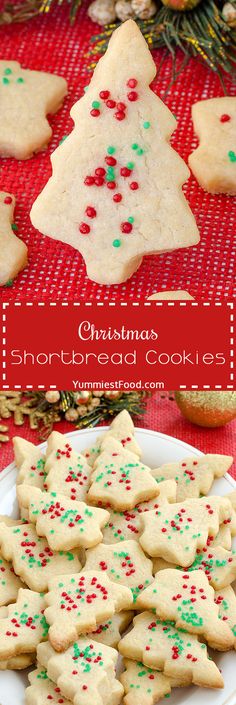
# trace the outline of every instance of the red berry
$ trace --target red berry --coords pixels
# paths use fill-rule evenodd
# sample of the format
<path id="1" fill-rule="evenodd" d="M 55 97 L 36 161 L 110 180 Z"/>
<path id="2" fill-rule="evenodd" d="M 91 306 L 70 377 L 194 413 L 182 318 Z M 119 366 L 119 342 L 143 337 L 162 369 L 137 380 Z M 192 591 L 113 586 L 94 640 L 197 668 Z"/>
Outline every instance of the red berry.
<path id="1" fill-rule="evenodd" d="M 231 117 L 227 114 L 222 114 L 220 118 L 220 120 L 222 123 L 227 122 L 231 120 Z"/>
<path id="2" fill-rule="evenodd" d="M 107 183 L 107 188 L 108 188 L 112 190 L 114 190 L 116 187 L 116 182 L 112 181 L 108 182 Z"/>
<path id="3" fill-rule="evenodd" d="M 105 176 L 106 170 L 104 168 L 100 167 L 95 169 L 95 174 L 98 176 Z"/>
<path id="4" fill-rule="evenodd" d="M 139 187 L 138 182 L 134 181 L 135 182 L 131 182 L 129 185 L 130 189 L 133 190 L 137 190 Z"/>
<path id="5" fill-rule="evenodd" d="M 108 108 L 112 109 L 116 107 L 116 102 L 113 100 L 110 99 L 106 101 L 106 104 Z"/>
<path id="6" fill-rule="evenodd" d="M 90 112 L 91 116 L 96 117 L 98 117 L 100 114 L 100 110 L 96 109 L 92 109 Z"/>
<path id="7" fill-rule="evenodd" d="M 101 92 L 100 90 L 99 96 L 101 99 L 106 100 L 109 98 L 110 92 L 111 91 L 106 90 L 102 90 Z"/>
<path id="8" fill-rule="evenodd" d="M 86 223 L 82 222 L 79 227 L 80 232 L 83 234 L 88 234 L 90 231 L 90 226 Z"/>
<path id="9" fill-rule="evenodd" d="M 86 213 L 88 217 L 92 218 L 96 217 L 97 214 L 95 208 L 91 207 L 93 206 L 88 206 L 86 209 Z"/>
<path id="10" fill-rule="evenodd" d="M 127 86 L 129 86 L 131 88 L 135 88 L 137 84 L 137 80 L 134 78 L 130 78 L 127 82 Z"/>
<path id="11" fill-rule="evenodd" d="M 85 180 L 84 181 L 85 185 L 89 186 L 93 185 L 95 181 L 93 176 L 86 176 Z"/>
<path id="12" fill-rule="evenodd" d="M 128 94 L 128 99 L 130 102 L 134 102 L 138 99 L 138 95 L 136 91 L 130 91 Z"/>
<path id="13" fill-rule="evenodd" d="M 130 176 L 131 172 L 131 170 L 126 167 L 122 167 L 120 170 L 121 177 L 122 176 L 126 177 Z"/>
<path id="14" fill-rule="evenodd" d="M 132 224 L 127 221 L 121 224 L 121 230 L 122 232 L 127 234 L 131 232 L 132 230 Z"/>
<path id="15" fill-rule="evenodd" d="M 8 197 L 5 197 L 4 202 L 4 204 L 11 204 L 12 202 L 12 198 L 10 196 L 6 196 Z"/>
<path id="16" fill-rule="evenodd" d="M 115 117 L 118 121 L 122 121 L 125 117 L 125 113 L 122 111 L 117 111 L 114 116 L 115 116 Z"/>
<path id="17" fill-rule="evenodd" d="M 119 193 L 117 193 L 113 195 L 113 201 L 118 203 L 119 202 L 122 200 L 122 195 Z"/>
<path id="18" fill-rule="evenodd" d="M 106 164 L 110 166 L 115 166 L 117 164 L 117 160 L 114 157 L 110 156 L 106 156 L 105 159 Z"/>

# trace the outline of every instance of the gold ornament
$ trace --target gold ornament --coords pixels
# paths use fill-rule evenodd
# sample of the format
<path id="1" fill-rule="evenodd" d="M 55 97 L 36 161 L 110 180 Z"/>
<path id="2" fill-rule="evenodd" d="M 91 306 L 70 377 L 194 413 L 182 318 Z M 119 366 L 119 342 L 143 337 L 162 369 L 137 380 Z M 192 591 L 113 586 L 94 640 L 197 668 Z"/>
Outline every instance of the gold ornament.
<path id="1" fill-rule="evenodd" d="M 48 403 L 53 404 L 57 403 L 60 399 L 60 392 L 58 391 L 47 391 L 45 394 L 45 398 Z"/>
<path id="2" fill-rule="evenodd" d="M 78 410 L 72 407 L 65 412 L 65 419 L 70 422 L 73 422 L 77 420 L 79 415 Z"/>
<path id="3" fill-rule="evenodd" d="M 161 0 L 163 5 L 175 11 L 184 11 L 191 10 L 197 6 L 201 1 L 202 0 Z"/>
<path id="4" fill-rule="evenodd" d="M 189 421 L 200 426 L 212 428 L 222 426 L 236 418 L 236 391 L 213 391 L 207 392 L 203 391 L 195 392 L 187 391 L 185 392 L 175 392 L 175 397 L 177 405 L 185 418 Z"/>
<path id="5" fill-rule="evenodd" d="M 132 7 L 131 1 L 129 0 L 119 0 L 116 2 L 115 9 L 117 18 L 123 22 L 129 19 L 133 19 L 135 17 L 135 13 Z"/>
<path id="6" fill-rule="evenodd" d="M 223 19 L 224 19 L 228 26 L 233 28 L 236 27 L 236 6 L 229 2 L 226 2 L 223 7 L 222 12 Z"/>
<path id="7" fill-rule="evenodd" d="M 83 405 L 89 403 L 90 400 L 92 395 L 91 396 L 91 392 L 84 390 L 85 391 L 80 391 L 76 393 L 75 398 L 76 404 L 78 405 L 82 404 Z"/>
<path id="8" fill-rule="evenodd" d="M 118 399 L 121 395 L 122 394 L 118 391 L 114 391 L 116 390 L 112 391 L 108 391 L 104 393 L 105 398 L 112 400 L 114 399 Z"/>
<path id="9" fill-rule="evenodd" d="M 113 0 L 96 0 L 91 3 L 88 9 L 88 14 L 91 20 L 99 24 L 99 25 L 103 25 L 111 23 L 115 21 L 116 17 L 115 4 Z"/>

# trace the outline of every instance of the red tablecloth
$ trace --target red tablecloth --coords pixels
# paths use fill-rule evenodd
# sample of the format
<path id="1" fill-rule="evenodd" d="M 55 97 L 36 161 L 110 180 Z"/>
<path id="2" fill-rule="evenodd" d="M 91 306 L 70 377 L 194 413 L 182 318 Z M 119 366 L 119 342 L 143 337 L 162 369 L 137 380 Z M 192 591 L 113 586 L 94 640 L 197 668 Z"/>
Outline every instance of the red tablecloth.
<path id="1" fill-rule="evenodd" d="M 148 400 L 147 409 L 145 415 L 134 420 L 137 426 L 159 431 L 183 440 L 204 452 L 228 454 L 235 454 L 236 425 L 236 421 L 232 422 L 226 426 L 218 429 L 204 429 L 191 424 L 184 419 L 177 407 L 174 401 L 171 401 L 167 398 L 160 398 L 160 394 L 156 394 Z M 31 431 L 26 424 L 22 427 L 15 427 L 12 422 L 5 421 L 9 428 L 10 436 L 20 435 L 35 443 L 39 441 L 37 431 Z M 0 446 L 0 471 L 5 467 L 13 460 L 12 443 L 10 442 Z M 73 424 L 66 422 L 61 422 L 55 425 L 55 429 L 61 432 L 68 432 L 74 429 Z M 236 464 L 235 462 L 230 474 L 236 479 Z"/>
<path id="2" fill-rule="evenodd" d="M 111 299 L 143 298 L 160 289 L 187 289 L 198 300 L 233 297 L 233 275 L 235 244 L 235 199 L 224 196 L 210 197 L 200 189 L 192 176 L 184 188 L 202 234 L 199 246 L 159 256 L 146 257 L 139 271 L 124 285 L 108 287 L 95 285 L 87 279 L 81 255 L 69 246 L 42 236 L 32 226 L 29 219 L 30 207 L 50 175 L 50 154 L 58 144 L 60 139 L 72 129 L 72 121 L 69 116 L 69 111 L 74 102 L 83 95 L 83 89 L 90 77 L 87 68 L 91 61 L 91 37 L 100 29 L 87 18 L 85 5 L 81 8 L 74 26 L 69 25 L 67 2 L 61 8 L 55 8 L 50 15 L 37 18 L 22 24 L 0 27 L 0 58 L 19 60 L 24 67 L 58 73 L 68 80 L 69 94 L 60 112 L 50 119 L 53 130 L 53 137 L 48 150 L 25 162 L 6 159 L 0 161 L 0 188 L 14 193 L 17 198 L 16 222 L 19 234 L 29 246 L 29 266 L 19 275 L 12 288 L 1 288 L 0 299 L 67 299 L 84 298 Z M 191 60 L 166 98 L 166 103 L 178 118 L 178 126 L 172 142 L 185 161 L 195 144 L 190 116 L 191 105 L 197 100 L 222 95 L 222 90 L 218 77 L 196 60 Z M 154 84 L 154 91 L 163 97 L 171 72 L 171 59 L 166 59 Z M 228 93 L 233 95 L 234 89 L 228 76 L 226 82 Z M 155 53 L 157 66 L 162 55 L 160 51 Z"/>

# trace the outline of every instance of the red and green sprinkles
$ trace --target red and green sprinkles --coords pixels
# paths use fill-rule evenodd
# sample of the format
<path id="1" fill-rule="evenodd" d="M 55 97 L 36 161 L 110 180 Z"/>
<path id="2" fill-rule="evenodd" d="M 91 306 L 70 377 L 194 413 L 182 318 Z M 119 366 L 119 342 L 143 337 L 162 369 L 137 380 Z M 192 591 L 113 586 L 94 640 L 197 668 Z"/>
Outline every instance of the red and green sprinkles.
<path id="1" fill-rule="evenodd" d="M 13 73 L 12 69 L 8 67 L 4 70 L 4 76 L 3 74 L 2 81 L 3 85 L 7 86 L 12 83 Z M 22 84 L 24 83 L 24 79 L 21 77 L 19 77 L 14 81 L 18 84 Z"/>

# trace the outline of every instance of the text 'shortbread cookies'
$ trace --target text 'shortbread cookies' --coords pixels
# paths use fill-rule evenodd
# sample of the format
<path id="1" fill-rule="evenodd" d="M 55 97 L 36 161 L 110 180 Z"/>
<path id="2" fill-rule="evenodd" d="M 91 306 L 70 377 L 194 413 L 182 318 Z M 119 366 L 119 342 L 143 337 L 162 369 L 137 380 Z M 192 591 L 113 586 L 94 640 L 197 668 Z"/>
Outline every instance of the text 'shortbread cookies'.
<path id="1" fill-rule="evenodd" d="M 176 496 L 177 486 L 175 480 L 167 480 L 158 484 L 158 488 L 159 494 L 154 498 L 145 502 L 141 502 L 132 509 L 121 512 L 109 510 L 110 515 L 108 523 L 105 526 L 103 532 L 103 542 L 107 544 L 112 544 L 127 540 L 134 540 L 138 541 L 141 531 L 141 525 L 140 516 L 145 512 L 158 508 L 160 504 L 166 501 L 172 503 L 176 502 Z"/>
<path id="2" fill-rule="evenodd" d="M 165 464 L 156 469 L 151 471 L 158 483 L 164 480 L 173 479 L 177 482 L 177 502 L 182 501 L 189 497 L 200 497 L 200 495 L 207 495 L 213 483 L 214 479 L 222 477 L 229 469 L 233 463 L 233 459 L 231 456 L 212 454 L 208 454 L 197 458 L 196 456 L 188 457 L 178 462 Z"/>
<path id="3" fill-rule="evenodd" d="M 189 176 L 188 167 L 170 145 L 169 139 L 176 126 L 175 119 L 168 109 L 149 87 L 156 74 L 156 68 L 148 47 L 136 23 L 130 20 L 121 25 L 113 34 L 106 53 L 98 62 L 86 94 L 72 107 L 71 115 L 76 127 L 52 155 L 52 176 L 34 204 L 31 213 L 32 222 L 41 232 L 71 245 L 80 251 L 85 261 L 88 275 L 94 281 L 101 284 L 118 284 L 128 279 L 138 268 L 145 254 L 159 253 L 197 244 L 199 240 L 198 229 L 182 190 L 182 185 Z"/>
<path id="4" fill-rule="evenodd" d="M 139 593 L 153 581 L 152 569 L 153 569 L 152 561 L 146 557 L 140 546 L 136 541 L 131 540 L 116 544 L 106 545 L 102 543 L 95 547 L 86 551 L 86 560 L 84 570 L 99 570 L 108 576 L 110 580 L 122 585 L 125 585 L 132 590 L 134 604 Z"/>
<path id="5" fill-rule="evenodd" d="M 198 640 L 197 636 L 177 629 L 169 621 L 163 622 L 157 619 L 153 613 L 146 611 L 134 617 L 134 628 L 122 638 L 118 646 L 120 653 L 127 658 L 140 661 L 147 666 L 164 672 L 166 676 L 176 679 L 180 685 L 186 686 L 192 683 L 204 687 L 222 688 L 224 684 L 223 679 L 215 663 L 208 657 L 206 645 Z"/>
<path id="6" fill-rule="evenodd" d="M 210 535 L 214 537 L 218 532 L 220 524 L 232 516 L 232 506 L 228 498 L 214 496 L 198 499 L 189 499 L 172 505 L 168 504 L 141 515 L 141 523 L 143 531 L 139 539 L 142 547 L 147 554 L 154 557 L 159 557 L 184 567 L 191 565 L 195 559 L 197 550 L 204 548 Z"/>
<path id="7" fill-rule="evenodd" d="M 82 454 L 77 453 L 73 450 L 65 435 L 57 432 L 53 431 L 48 439 L 47 445 L 46 462 L 45 467 L 46 477 L 45 481 L 46 487 L 49 492 L 57 492 L 68 497 L 73 501 L 86 501 L 87 494 L 90 482 L 91 469 Z"/>
<path id="8" fill-rule="evenodd" d="M 110 437 L 115 439 L 120 442 L 125 449 L 130 451 L 139 457 L 141 457 L 141 450 L 134 436 L 134 425 L 131 417 L 128 411 L 124 409 L 117 415 L 111 423 L 108 431 L 100 434 L 93 445 L 87 448 L 83 452 L 89 465 L 94 465 L 95 461 L 100 453 L 103 442 Z"/>
<path id="9" fill-rule="evenodd" d="M 158 495 L 158 486 L 151 474 L 150 469 L 139 461 L 137 456 L 123 448 L 121 444 L 114 439 L 110 438 L 102 444 L 102 452 L 97 459 L 95 463 L 95 469 L 91 478 L 91 484 L 88 495 L 88 500 L 94 504 L 111 507 L 117 510 L 124 510 L 131 509 L 138 503 L 152 498 Z"/>
<path id="10" fill-rule="evenodd" d="M 230 627 L 220 619 L 218 606 L 214 603 L 214 589 L 209 585 L 207 577 L 202 571 L 198 570 L 186 573 L 176 569 L 168 569 L 159 572 L 156 576 L 154 582 L 143 591 L 137 599 L 137 608 L 153 610 L 160 619 L 167 620 L 171 620 L 175 623 L 177 627 L 185 630 L 191 633 L 202 635 L 209 645 L 219 650 L 226 651 L 232 648 L 233 643 L 233 639 Z"/>
<path id="11" fill-rule="evenodd" d="M 81 565 L 79 560 L 77 551 L 72 552 L 70 551 L 64 552 L 60 550 L 57 554 L 50 548 L 45 538 L 38 537 L 34 525 L 30 524 L 13 527 L 9 527 L 0 522 L 0 544 L 2 556 L 7 560 L 12 562 L 15 573 L 22 578 L 22 579 L 30 589 L 40 592 L 46 591 L 48 587 L 48 581 L 53 575 L 70 573 L 81 570 Z"/>
<path id="12" fill-rule="evenodd" d="M 27 264 L 27 247 L 19 237 L 17 237 L 12 228 L 15 204 L 15 197 L 11 194 L 6 192 L 0 191 L 0 285 L 4 285 L 10 283 Z M 1 129 L 0 131 L 0 143 L 1 141 Z M 2 105 L 1 107 L 1 114 L 2 116 Z M 1 123 L 1 117 L 0 118 L 0 125 Z"/>
<path id="13" fill-rule="evenodd" d="M 39 643 L 43 640 L 47 639 L 48 630 L 48 626 L 44 615 L 45 603 L 44 595 L 33 591 L 20 588 L 17 599 L 15 603 L 8 606 L 8 612 L 7 616 L 0 618 L 0 660 L 4 660 L 9 659 L 21 654 L 35 652 Z"/>
<path id="14" fill-rule="evenodd" d="M 84 502 L 74 501 L 64 495 L 54 492 L 42 492 L 37 488 L 29 487 L 25 485 L 20 485 L 17 490 L 17 494 L 20 505 L 28 509 L 30 521 L 36 524 L 37 535 L 46 537 L 50 548 L 57 551 L 64 550 L 69 550 L 80 547 L 87 548 L 94 546 L 102 540 L 102 534 L 101 529 L 106 523 L 109 517 L 109 513 L 102 509 L 95 507 L 89 507 Z"/>
<path id="15" fill-rule="evenodd" d="M 133 600 L 131 590 L 123 585 L 117 585 L 110 581 L 108 577 L 100 572 L 92 570 L 68 576 L 58 576 L 49 580 L 49 591 L 46 596 L 47 608 L 45 612 L 47 621 L 50 626 L 49 633 L 50 642 L 56 651 L 64 651 L 79 635 L 95 630 L 105 620 L 117 612 L 132 608 Z"/>
<path id="16" fill-rule="evenodd" d="M 90 705 L 93 703 L 97 705 L 119 705 L 123 694 L 123 687 L 116 679 L 115 668 L 118 654 L 116 650 L 110 647 L 93 641 L 92 634 L 88 637 L 81 637 L 65 652 L 61 654 L 55 652 L 49 643 L 39 645 L 37 653 L 39 663 L 45 668 L 50 679 L 58 685 L 63 695 L 67 697 L 75 705 Z"/>
<path id="17" fill-rule="evenodd" d="M 194 129 L 199 139 L 199 146 L 192 153 L 189 157 L 189 165 L 195 177 L 200 185 L 207 191 L 214 194 L 221 193 L 232 195 L 236 195 L 236 150 L 235 146 L 236 136 L 236 97 L 224 96 L 196 102 L 192 107 L 192 116 Z"/>
<path id="18" fill-rule="evenodd" d="M 44 469 L 45 463 L 45 458 L 40 447 L 37 446 L 23 438 L 16 436 L 13 439 L 14 457 L 18 472 L 16 480 L 17 484 L 23 484 L 32 485 L 41 489 L 42 491 L 44 488 L 44 483 L 45 473 Z"/>
<path id="19" fill-rule="evenodd" d="M 67 84 L 64 78 L 48 73 L 23 69 L 17 61 L 0 60 L 0 97 L 1 105 L 0 128 L 0 156 L 5 157 L 14 157 L 18 159 L 26 159 L 32 156 L 34 152 L 39 151 L 47 144 L 52 134 L 51 128 L 46 118 L 47 114 L 54 113 L 58 110 L 67 91 Z"/>

